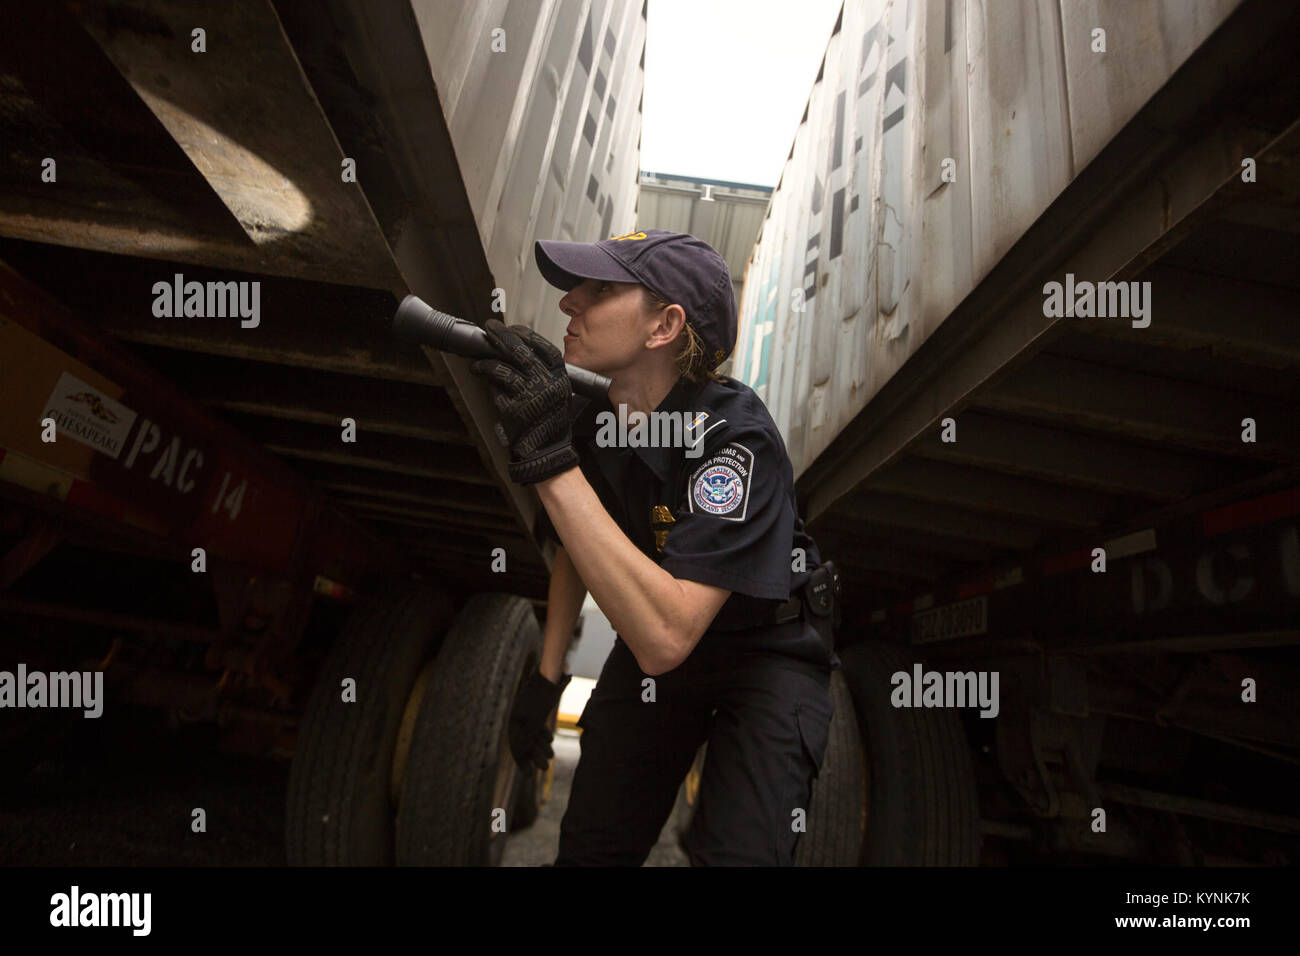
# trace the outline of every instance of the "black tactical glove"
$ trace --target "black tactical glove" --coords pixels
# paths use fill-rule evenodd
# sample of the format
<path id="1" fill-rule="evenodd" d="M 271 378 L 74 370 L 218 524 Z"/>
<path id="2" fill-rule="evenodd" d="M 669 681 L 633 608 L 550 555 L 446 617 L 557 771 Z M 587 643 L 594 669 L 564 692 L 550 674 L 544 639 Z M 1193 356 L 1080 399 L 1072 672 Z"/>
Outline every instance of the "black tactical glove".
<path id="1" fill-rule="evenodd" d="M 522 325 L 507 327 L 498 319 L 489 319 L 485 324 L 485 333 L 503 359 L 481 359 L 470 364 L 471 370 L 488 380 L 494 392 L 494 400 L 511 451 L 510 478 L 520 484 L 535 484 L 579 465 L 579 458 L 573 446 L 568 407 L 572 392 L 561 352 L 542 336 Z"/>
<path id="2" fill-rule="evenodd" d="M 508 733 L 510 748 L 518 765 L 525 771 L 535 769 L 545 771 L 554 753 L 551 744 L 552 732 L 548 725 L 550 714 L 558 705 L 562 693 L 572 676 L 565 674 L 559 684 L 553 683 L 537 670 L 526 680 L 515 699 L 509 719 Z"/>

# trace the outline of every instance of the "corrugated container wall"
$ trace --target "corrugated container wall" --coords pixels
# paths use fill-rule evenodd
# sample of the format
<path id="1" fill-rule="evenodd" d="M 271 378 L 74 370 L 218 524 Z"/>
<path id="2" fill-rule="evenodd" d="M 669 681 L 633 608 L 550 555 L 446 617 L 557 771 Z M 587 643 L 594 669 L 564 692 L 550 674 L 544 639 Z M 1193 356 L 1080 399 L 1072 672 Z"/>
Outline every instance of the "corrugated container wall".
<path id="1" fill-rule="evenodd" d="M 796 474 L 801 473 L 970 292 L 1042 212 L 1232 10 L 1237 0 L 851 0 L 845 2 L 746 273 L 734 372 L 764 399 L 786 440 Z"/>
<path id="2" fill-rule="evenodd" d="M 639 169 L 640 105 L 644 80 L 645 4 L 640 0 L 438 0 L 413 3 L 488 262 L 498 286 L 505 291 L 507 322 L 530 325 L 558 343 L 567 320 L 557 309 L 561 292 L 543 282 L 533 260 L 533 242 L 540 237 L 592 241 L 625 231 L 634 225 Z"/>

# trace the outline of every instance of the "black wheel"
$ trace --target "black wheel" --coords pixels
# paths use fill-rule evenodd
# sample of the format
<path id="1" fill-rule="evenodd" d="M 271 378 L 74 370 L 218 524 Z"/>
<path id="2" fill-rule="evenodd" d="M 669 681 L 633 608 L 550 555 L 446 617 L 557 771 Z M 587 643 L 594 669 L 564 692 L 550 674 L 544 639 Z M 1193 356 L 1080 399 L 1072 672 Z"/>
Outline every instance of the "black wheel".
<path id="1" fill-rule="evenodd" d="M 831 673 L 830 687 L 834 708 L 825 755 L 819 774 L 814 778 L 807 817 L 806 832 L 800 836 L 794 859 L 795 866 L 859 866 L 865 831 L 866 815 L 866 768 L 858 719 L 850 690 L 842 671 L 837 670 Z"/>
<path id="2" fill-rule="evenodd" d="M 980 843 L 978 798 L 968 744 L 958 715 L 950 709 L 896 708 L 891 704 L 892 674 L 901 671 L 910 673 L 917 658 L 909 649 L 877 642 L 865 642 L 838 650 L 847 684 L 853 696 L 863 737 L 867 778 L 866 836 L 862 858 L 863 865 L 974 865 L 978 863 Z"/>
<path id="3" fill-rule="evenodd" d="M 517 767 L 508 747 L 507 718 L 520 685 L 540 659 L 541 636 L 531 604 L 518 596 L 486 594 L 472 597 L 446 634 L 415 722 L 397 817 L 397 862 L 403 865 L 498 865 L 509 829 Z"/>
<path id="4" fill-rule="evenodd" d="M 306 709 L 290 771 L 286 815 L 286 848 L 290 865 L 390 865 L 394 859 L 394 806 L 391 798 L 393 761 L 399 726 L 415 681 L 436 649 L 438 638 L 450 617 L 452 605 L 443 593 L 412 582 L 400 582 L 357 608 L 342 629 L 319 674 Z M 343 680 L 355 680 L 355 702 L 343 701 Z"/>

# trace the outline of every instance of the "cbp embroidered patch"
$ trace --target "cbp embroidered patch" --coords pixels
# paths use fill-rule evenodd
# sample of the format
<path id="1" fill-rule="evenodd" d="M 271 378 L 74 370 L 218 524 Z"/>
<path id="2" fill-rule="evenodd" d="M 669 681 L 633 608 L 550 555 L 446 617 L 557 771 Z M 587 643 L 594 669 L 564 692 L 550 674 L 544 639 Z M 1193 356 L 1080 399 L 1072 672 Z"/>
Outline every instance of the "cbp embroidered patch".
<path id="1" fill-rule="evenodd" d="M 753 470 L 754 458 L 749 448 L 732 442 L 722 448 L 697 469 L 692 478 L 689 505 L 692 513 L 703 513 L 738 521 L 745 520 Z"/>

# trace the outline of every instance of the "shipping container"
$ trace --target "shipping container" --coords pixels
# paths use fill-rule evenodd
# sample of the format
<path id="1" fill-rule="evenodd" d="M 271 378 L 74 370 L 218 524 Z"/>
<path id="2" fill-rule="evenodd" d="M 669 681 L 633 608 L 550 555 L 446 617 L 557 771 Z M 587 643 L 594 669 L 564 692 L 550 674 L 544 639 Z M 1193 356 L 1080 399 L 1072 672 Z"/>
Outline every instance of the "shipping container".
<path id="1" fill-rule="evenodd" d="M 747 268 L 734 372 L 763 398 L 786 439 L 810 531 L 843 572 L 845 673 L 863 719 L 869 786 L 865 860 L 949 862 L 1016 860 L 1033 851 L 1183 863 L 1297 860 L 1297 675 L 1300 614 L 1300 382 L 1296 330 L 1296 6 L 1233 0 L 985 2 L 863 0 L 844 4 Z M 1000 707 L 913 711 L 909 694 L 885 708 L 875 698 L 919 683 L 932 666 L 939 674 L 1000 675 Z M 939 830 L 909 847 L 892 837 Z"/>
<path id="2" fill-rule="evenodd" d="M 1238 0 L 1167 0 L 1163 2 L 1035 2 L 954 3 L 950 0 L 863 0 L 844 4 L 749 264 L 736 361 L 737 376 L 759 392 L 787 436 L 796 474 L 800 474 L 986 276 L 1071 182 L 1238 4 Z"/>
<path id="3" fill-rule="evenodd" d="M 539 659 L 538 619 L 554 549 L 536 538 L 537 497 L 506 480 L 490 397 L 462 360 L 394 340 L 390 317 L 407 292 L 478 324 L 503 311 L 557 333 L 559 292 L 543 286 L 532 261 L 533 237 L 586 237 L 631 225 L 636 208 L 646 4 L 595 2 L 160 2 L 130 2 L 23 4 L 20 25 L 0 35 L 0 126 L 6 154 L 0 187 L 0 670 L 103 670 L 110 700 L 216 724 L 226 748 L 293 758 L 286 811 L 289 861 L 323 863 L 496 862 L 506 836 L 478 823 L 500 806 L 518 828 L 537 814 L 545 779 L 518 771 L 502 740 L 513 691 Z M 68 727 L 44 712 L 3 710 L 8 784 L 20 786 L 19 757 L 38 764 Z"/>

